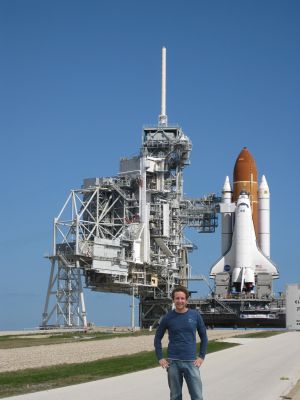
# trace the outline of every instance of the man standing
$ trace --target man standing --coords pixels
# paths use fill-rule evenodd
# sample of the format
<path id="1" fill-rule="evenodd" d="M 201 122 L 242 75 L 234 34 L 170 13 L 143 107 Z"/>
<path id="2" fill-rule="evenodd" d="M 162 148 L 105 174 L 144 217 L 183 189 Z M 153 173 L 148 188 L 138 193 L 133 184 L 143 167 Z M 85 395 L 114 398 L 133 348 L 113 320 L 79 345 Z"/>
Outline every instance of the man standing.
<path id="1" fill-rule="evenodd" d="M 156 355 L 160 365 L 168 371 L 168 380 L 170 391 L 170 400 L 182 400 L 182 386 L 184 377 L 190 394 L 191 400 L 203 400 L 202 393 L 202 385 L 199 368 L 203 362 L 205 357 L 207 344 L 207 336 L 205 326 L 201 316 L 198 311 L 187 308 L 187 301 L 189 293 L 185 287 L 176 287 L 172 293 L 172 297 L 175 307 L 175 309 L 167 313 L 162 319 L 156 332 L 154 343 Z M 167 359 L 163 358 L 161 341 L 164 335 L 166 330 L 168 330 L 169 338 L 168 351 L 168 355 Z M 201 342 L 199 356 L 196 353 L 196 330 L 200 336 Z"/>

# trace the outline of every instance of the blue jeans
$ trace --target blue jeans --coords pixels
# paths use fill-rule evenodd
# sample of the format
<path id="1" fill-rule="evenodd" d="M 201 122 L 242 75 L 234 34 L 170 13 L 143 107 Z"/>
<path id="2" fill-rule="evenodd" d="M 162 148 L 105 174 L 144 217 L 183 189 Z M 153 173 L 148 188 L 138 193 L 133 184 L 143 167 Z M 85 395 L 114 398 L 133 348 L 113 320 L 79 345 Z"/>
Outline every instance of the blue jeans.
<path id="1" fill-rule="evenodd" d="M 168 380 L 170 391 L 170 400 L 182 400 L 182 391 L 183 379 L 184 377 L 190 394 L 191 400 L 203 400 L 202 393 L 202 385 L 199 368 L 193 365 L 193 361 L 169 360 L 168 376 Z"/>

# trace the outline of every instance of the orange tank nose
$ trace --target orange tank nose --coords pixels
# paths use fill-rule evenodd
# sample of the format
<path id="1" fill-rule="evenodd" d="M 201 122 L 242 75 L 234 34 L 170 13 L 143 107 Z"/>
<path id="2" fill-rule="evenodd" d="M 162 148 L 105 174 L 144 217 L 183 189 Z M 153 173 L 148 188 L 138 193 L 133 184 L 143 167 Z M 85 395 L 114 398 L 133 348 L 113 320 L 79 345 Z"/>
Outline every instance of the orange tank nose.
<path id="1" fill-rule="evenodd" d="M 252 210 L 252 216 L 256 237 L 257 239 L 258 231 L 258 218 L 257 214 L 258 200 L 258 191 L 257 174 L 257 170 L 255 161 L 253 157 L 246 147 L 244 147 L 238 156 L 234 166 L 233 179 L 233 201 L 236 202 L 242 190 L 249 193 L 250 202 Z"/>

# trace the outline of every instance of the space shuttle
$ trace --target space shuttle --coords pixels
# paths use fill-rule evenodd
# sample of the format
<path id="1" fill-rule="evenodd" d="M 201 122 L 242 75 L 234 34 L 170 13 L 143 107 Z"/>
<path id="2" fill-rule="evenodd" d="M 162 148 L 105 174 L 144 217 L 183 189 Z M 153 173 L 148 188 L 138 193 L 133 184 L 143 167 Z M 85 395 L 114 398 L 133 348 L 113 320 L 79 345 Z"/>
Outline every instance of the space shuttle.
<path id="1" fill-rule="evenodd" d="M 235 164 L 233 178 L 233 192 L 227 175 L 222 192 L 222 200 L 220 204 L 220 211 L 222 215 L 222 257 L 211 267 L 210 276 L 217 282 L 218 276 L 228 280 L 228 291 L 233 293 L 254 292 L 258 276 L 268 276 L 271 281 L 279 276 L 277 268 L 270 258 L 270 197 L 269 188 L 265 176 L 262 176 L 259 188 L 257 181 L 257 171 L 255 161 L 247 148 L 243 148 L 238 157 Z"/>

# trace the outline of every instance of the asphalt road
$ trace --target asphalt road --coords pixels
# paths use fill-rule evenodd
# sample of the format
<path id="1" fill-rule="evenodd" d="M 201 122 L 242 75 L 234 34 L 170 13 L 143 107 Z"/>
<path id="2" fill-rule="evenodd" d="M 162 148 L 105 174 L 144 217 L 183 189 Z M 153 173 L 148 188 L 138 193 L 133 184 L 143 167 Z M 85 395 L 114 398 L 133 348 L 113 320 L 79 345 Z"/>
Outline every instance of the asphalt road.
<path id="1" fill-rule="evenodd" d="M 226 339 L 226 341 L 237 342 L 242 345 L 208 355 L 201 369 L 204 391 L 204 400 L 281 400 L 283 395 L 287 394 L 300 377 L 300 332 L 289 332 L 263 339 Z M 156 368 L 112 378 L 42 392 L 12 397 L 8 399 L 26 400 L 141 400 L 169 399 L 166 373 L 161 367 Z M 184 399 L 189 399 L 186 388 L 184 388 Z"/>

